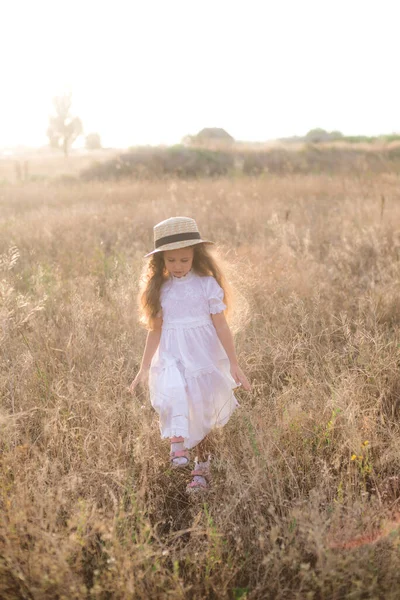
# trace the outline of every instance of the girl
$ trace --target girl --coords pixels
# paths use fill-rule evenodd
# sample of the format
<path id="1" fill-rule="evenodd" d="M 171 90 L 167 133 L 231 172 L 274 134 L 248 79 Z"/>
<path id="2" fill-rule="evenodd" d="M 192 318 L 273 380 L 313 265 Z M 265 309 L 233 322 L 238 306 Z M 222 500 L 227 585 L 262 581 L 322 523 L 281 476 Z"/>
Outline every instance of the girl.
<path id="1" fill-rule="evenodd" d="M 245 390 L 250 390 L 250 384 L 238 364 L 232 336 L 224 315 L 227 301 L 223 276 L 216 262 L 206 248 L 214 242 L 202 240 L 195 221 L 187 217 L 173 217 L 154 226 L 154 237 L 155 249 L 145 256 L 151 258 L 143 273 L 140 301 L 141 320 L 149 329 L 140 369 L 129 389 L 133 393 L 138 384 L 149 381 L 151 403 L 159 415 L 161 436 L 170 439 L 171 445 L 170 461 L 174 468 L 186 467 L 190 461 L 189 449 L 197 446 L 197 459 L 187 491 L 192 491 L 209 488 L 210 465 L 205 453 L 205 438 L 212 429 L 226 424 L 237 405 L 233 390 L 241 384 Z"/>

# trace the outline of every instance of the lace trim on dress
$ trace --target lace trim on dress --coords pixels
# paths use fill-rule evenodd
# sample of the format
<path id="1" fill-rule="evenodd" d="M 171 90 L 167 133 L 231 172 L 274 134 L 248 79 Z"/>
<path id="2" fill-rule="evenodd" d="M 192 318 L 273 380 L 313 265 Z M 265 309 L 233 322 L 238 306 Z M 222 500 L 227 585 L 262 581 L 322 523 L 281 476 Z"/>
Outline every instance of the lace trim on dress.
<path id="1" fill-rule="evenodd" d="M 210 314 L 216 314 L 221 312 L 225 310 L 227 307 L 222 301 L 212 299 L 210 302 L 209 311 L 210 309 Z"/>
<path id="2" fill-rule="evenodd" d="M 175 437 L 183 437 L 185 441 L 189 439 L 188 430 L 189 429 L 178 428 L 174 428 L 166 427 L 161 429 L 162 439 L 169 439 Z"/>
<path id="3" fill-rule="evenodd" d="M 210 366 L 200 368 L 196 370 L 190 369 L 185 369 L 184 376 L 185 374 L 185 379 L 193 378 L 197 378 L 207 374 L 211 374 L 215 373 L 221 378 L 229 380 L 228 373 L 224 373 L 218 365 L 208 365 Z M 225 362 L 229 362 L 227 358 Z M 234 385 L 232 385 L 233 390 Z"/>
<path id="4" fill-rule="evenodd" d="M 186 282 L 187 281 L 192 278 L 192 277 L 194 274 L 193 269 L 190 269 L 186 275 L 179 277 L 177 277 L 171 274 L 170 276 L 170 280 L 171 280 L 178 283 L 184 281 Z"/>
<path id="5" fill-rule="evenodd" d="M 185 373 L 185 377 L 186 379 L 191 378 L 196 378 L 206 374 L 211 374 L 215 372 L 219 372 L 218 368 L 212 365 L 208 367 L 204 367 L 194 371 L 188 371 L 186 368 Z"/>
<path id="6" fill-rule="evenodd" d="M 217 364 L 211 364 L 195 369 L 188 369 L 181 365 L 181 373 L 185 379 L 201 377 L 202 375 L 215 373 L 220 377 L 227 378 L 227 372 L 226 374 L 221 371 L 221 364 L 223 361 L 226 365 L 230 362 L 227 358 Z M 151 373 L 161 373 L 172 368 L 178 368 L 179 359 L 177 359 L 171 356 L 164 356 L 157 365 L 151 365 L 150 370 Z M 170 397 L 165 395 L 161 389 L 154 389 L 153 393 L 160 399 L 165 399 Z"/>

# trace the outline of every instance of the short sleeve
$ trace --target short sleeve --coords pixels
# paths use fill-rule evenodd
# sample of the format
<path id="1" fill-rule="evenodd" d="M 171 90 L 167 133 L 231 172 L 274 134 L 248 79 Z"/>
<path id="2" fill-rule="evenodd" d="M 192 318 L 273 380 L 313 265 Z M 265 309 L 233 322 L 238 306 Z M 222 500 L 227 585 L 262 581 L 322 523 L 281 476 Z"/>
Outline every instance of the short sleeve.
<path id="1" fill-rule="evenodd" d="M 219 313 L 223 311 L 227 308 L 223 301 L 224 297 L 224 291 L 213 276 L 208 276 L 206 283 L 206 292 L 209 306 L 209 310 L 211 314 L 215 314 Z"/>

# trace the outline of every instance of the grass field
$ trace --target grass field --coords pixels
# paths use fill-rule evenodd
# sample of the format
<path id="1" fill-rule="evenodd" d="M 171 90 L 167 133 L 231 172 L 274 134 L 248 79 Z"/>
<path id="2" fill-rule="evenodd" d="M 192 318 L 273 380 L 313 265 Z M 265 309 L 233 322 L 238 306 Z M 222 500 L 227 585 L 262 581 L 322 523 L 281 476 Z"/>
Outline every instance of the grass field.
<path id="1" fill-rule="evenodd" d="M 396 174 L 350 177 L 322 175 L 163 182 L 62 185 L 3 185 L 0 189 L 0 396 L 0 597 L 7 599 L 199 599 L 272 600 L 398 598 L 400 547 L 400 427 L 400 178 Z M 141 359 L 146 332 L 137 325 L 136 295 L 143 254 L 151 249 L 153 224 L 175 214 L 195 217 L 204 236 L 216 241 L 237 298 L 232 322 L 240 363 L 254 385 L 251 393 L 239 392 L 240 407 L 226 427 L 214 434 L 213 489 L 207 497 L 190 502 L 185 493 L 187 477 L 168 468 L 168 444 L 160 440 L 157 421 L 145 391 L 133 399 L 127 391 Z"/>

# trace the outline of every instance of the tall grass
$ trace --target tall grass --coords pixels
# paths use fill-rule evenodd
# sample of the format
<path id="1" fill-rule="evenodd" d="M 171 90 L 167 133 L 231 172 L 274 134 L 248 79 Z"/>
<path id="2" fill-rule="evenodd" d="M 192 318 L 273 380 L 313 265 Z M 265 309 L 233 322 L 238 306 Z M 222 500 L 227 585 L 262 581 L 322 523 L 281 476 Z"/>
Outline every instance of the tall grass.
<path id="1" fill-rule="evenodd" d="M 397 522 L 400 492 L 399 372 L 400 314 L 400 186 L 396 174 L 372 178 L 300 176 L 280 178 L 158 183 L 81 184 L 72 188 L 35 185 L 3 187 L 0 198 L 0 392 L 0 598 L 12 599 L 241 598 L 301 599 L 398 598 L 400 537 Z M 157 422 L 145 390 L 133 399 L 127 390 L 141 359 L 145 332 L 138 327 L 135 300 L 143 253 L 152 247 L 152 224 L 170 216 L 181 214 L 195 217 L 205 237 L 219 242 L 219 251 L 238 295 L 233 325 L 240 362 L 254 384 L 252 394 L 239 393 L 241 406 L 226 427 L 213 435 L 213 489 L 206 498 L 190 501 L 184 492 L 188 476 L 168 469 L 168 444 L 160 440 Z"/>

